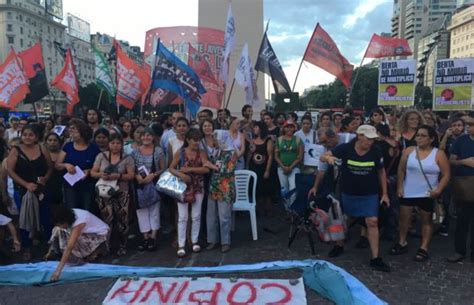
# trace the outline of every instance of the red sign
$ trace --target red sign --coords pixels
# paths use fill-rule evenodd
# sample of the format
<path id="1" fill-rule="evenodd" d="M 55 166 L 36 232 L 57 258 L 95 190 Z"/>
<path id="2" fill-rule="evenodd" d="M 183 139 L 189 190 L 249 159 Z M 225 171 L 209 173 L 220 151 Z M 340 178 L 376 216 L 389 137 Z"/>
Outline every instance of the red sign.
<path id="1" fill-rule="evenodd" d="M 373 35 L 365 53 L 364 57 L 369 58 L 376 58 L 396 56 L 407 56 L 413 54 L 407 40 L 403 39 L 387 37 L 383 37 L 376 34 Z"/>
<path id="2" fill-rule="evenodd" d="M 337 46 L 330 36 L 326 33 L 318 23 L 305 52 L 304 59 L 305 60 L 315 65 L 337 77 L 343 83 L 346 88 L 350 86 L 351 79 L 352 75 L 353 67 L 340 52 Z"/>
<path id="3" fill-rule="evenodd" d="M 147 69 L 141 66 L 128 57 L 126 53 L 122 51 L 121 46 L 115 42 L 114 43 L 116 49 L 117 59 L 116 69 L 117 73 L 117 93 L 116 97 L 117 103 L 129 109 L 132 109 L 137 101 L 141 99 L 143 95 L 147 92 L 150 86 L 151 82 L 150 74 Z"/>
<path id="4" fill-rule="evenodd" d="M 144 54 L 149 64 L 153 63 L 154 54 L 156 45 L 154 40 L 159 38 L 164 45 L 182 59 L 188 59 L 187 62 L 198 75 L 207 92 L 202 97 L 201 101 L 203 107 L 220 108 L 224 92 L 224 83 L 218 79 L 223 54 L 224 36 L 224 31 L 210 28 L 181 26 L 182 27 L 169 27 L 152 29 L 146 32 L 146 37 Z M 158 100 L 157 103 L 162 104 L 168 103 L 172 95 L 160 93 L 158 96 L 163 96 L 165 100 Z M 177 97 L 172 103 L 175 104 L 183 100 Z M 192 48 L 188 47 L 191 43 Z M 192 57 L 190 62 L 189 56 Z"/>
<path id="5" fill-rule="evenodd" d="M 4 63 L 0 67 L 0 106 L 12 109 L 19 103 L 23 100 L 30 91 L 28 85 L 28 80 L 22 68 L 19 60 L 15 52 L 11 49 Z"/>
<path id="6" fill-rule="evenodd" d="M 65 62 L 64 67 L 52 82 L 51 85 L 55 87 L 66 94 L 66 98 L 68 102 L 67 107 L 67 113 L 72 115 L 74 107 L 79 101 L 79 97 L 78 93 L 79 87 L 70 49 L 68 49 L 66 53 Z"/>

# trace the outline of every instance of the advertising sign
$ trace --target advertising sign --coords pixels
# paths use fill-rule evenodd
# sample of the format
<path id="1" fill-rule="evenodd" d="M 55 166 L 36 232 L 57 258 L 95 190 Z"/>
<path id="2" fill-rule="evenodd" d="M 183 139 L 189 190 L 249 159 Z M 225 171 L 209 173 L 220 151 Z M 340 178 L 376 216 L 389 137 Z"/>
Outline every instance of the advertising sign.
<path id="1" fill-rule="evenodd" d="M 434 73 L 433 100 L 433 110 L 438 111 L 469 110 L 474 110 L 474 93 L 473 89 L 474 83 L 473 79 L 474 69 L 474 58 L 464 58 L 462 59 L 451 59 L 437 60 Z"/>
<path id="2" fill-rule="evenodd" d="M 203 107 L 220 108 L 224 92 L 224 83 L 218 78 L 222 60 L 224 40 L 224 31 L 215 29 L 202 27 L 179 26 L 181 27 L 173 27 L 155 28 L 146 32 L 144 56 L 148 64 L 153 65 L 154 55 L 156 48 L 157 38 L 167 48 L 185 62 L 189 62 L 189 54 L 193 53 L 191 61 L 197 65 L 190 65 L 198 75 L 207 92 L 202 97 L 201 101 Z M 182 101 L 181 98 L 176 98 L 175 103 Z M 163 104 L 165 103 L 157 100 L 156 104 Z M 206 69 L 199 69 L 196 67 L 206 67 Z"/>
<path id="3" fill-rule="evenodd" d="M 60 19 L 63 19 L 63 9 L 62 0 L 42 0 L 42 5 L 45 6 L 46 13 Z"/>
<path id="4" fill-rule="evenodd" d="M 142 305 L 173 304 L 179 304 L 198 305 L 203 304 L 216 305 L 241 304 L 239 305 L 270 304 L 287 305 L 294 304 L 303 305 L 307 304 L 306 296 L 302 278 L 295 280 L 253 279 L 241 279 L 233 281 L 229 279 L 205 278 L 140 278 L 136 280 L 117 280 L 103 301 L 102 305 L 121 305 L 138 304 Z"/>
<path id="5" fill-rule="evenodd" d="M 380 63 L 379 70 L 378 101 L 378 105 L 383 106 L 414 106 L 416 64 L 416 60 L 385 60 Z"/>
<path id="6" fill-rule="evenodd" d="M 82 40 L 85 41 L 90 42 L 90 24 L 80 18 L 68 13 L 67 18 L 69 35 Z"/>

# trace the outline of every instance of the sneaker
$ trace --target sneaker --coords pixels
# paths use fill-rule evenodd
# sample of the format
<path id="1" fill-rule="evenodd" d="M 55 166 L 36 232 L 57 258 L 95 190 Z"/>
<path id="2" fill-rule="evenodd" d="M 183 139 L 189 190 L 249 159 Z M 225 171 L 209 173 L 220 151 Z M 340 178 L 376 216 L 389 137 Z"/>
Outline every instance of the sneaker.
<path id="1" fill-rule="evenodd" d="M 344 247 L 337 245 L 336 244 L 330 252 L 329 252 L 328 256 L 332 258 L 338 257 L 344 253 Z"/>
<path id="2" fill-rule="evenodd" d="M 194 253 L 197 253 L 201 251 L 201 248 L 199 244 L 193 244 L 192 249 Z"/>
<path id="3" fill-rule="evenodd" d="M 456 253 L 451 256 L 447 258 L 447 261 L 453 263 L 461 262 L 461 261 L 465 259 L 465 256 L 461 254 L 457 253 Z"/>
<path id="4" fill-rule="evenodd" d="M 215 243 L 209 243 L 207 247 L 206 246 L 206 250 L 210 251 L 215 249 L 217 248 L 217 244 Z"/>
<path id="5" fill-rule="evenodd" d="M 178 248 L 177 255 L 178 257 L 183 258 L 186 254 L 186 252 L 184 248 L 180 248 L 179 250 Z"/>
<path id="6" fill-rule="evenodd" d="M 145 251 L 148 247 L 148 239 L 144 239 L 141 244 L 138 245 L 138 250 L 141 251 Z"/>
<path id="7" fill-rule="evenodd" d="M 365 249 L 369 247 L 369 242 L 367 238 L 363 236 L 361 236 L 359 240 L 355 245 L 355 248 L 360 249 Z"/>
<path id="8" fill-rule="evenodd" d="M 445 226 L 441 226 L 438 232 L 439 234 L 440 235 L 446 237 L 448 236 L 448 228 Z"/>
<path id="9" fill-rule="evenodd" d="M 221 250 L 222 253 L 226 253 L 230 251 L 231 248 L 230 245 L 222 245 Z"/>
<path id="10" fill-rule="evenodd" d="M 376 257 L 378 258 L 371 259 L 370 262 L 370 267 L 377 271 L 388 272 L 392 271 L 391 270 L 389 266 L 383 261 L 381 257 Z"/>

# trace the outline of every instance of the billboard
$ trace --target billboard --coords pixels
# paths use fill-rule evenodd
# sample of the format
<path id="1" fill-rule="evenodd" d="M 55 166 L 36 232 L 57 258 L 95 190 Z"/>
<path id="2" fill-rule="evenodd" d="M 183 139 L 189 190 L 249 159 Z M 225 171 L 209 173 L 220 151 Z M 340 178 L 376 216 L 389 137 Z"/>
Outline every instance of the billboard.
<path id="1" fill-rule="evenodd" d="M 462 59 L 445 59 L 436 61 L 434 75 L 433 98 L 433 110 L 438 111 L 469 110 L 474 110 L 474 92 L 473 88 L 474 84 L 474 58 L 464 58 Z"/>
<path id="2" fill-rule="evenodd" d="M 63 18 L 63 9 L 62 0 L 42 0 L 41 4 L 42 4 L 45 8 L 46 13 L 62 20 Z"/>
<path id="3" fill-rule="evenodd" d="M 378 88 L 378 105 L 383 106 L 410 106 L 414 105 L 415 84 L 416 60 L 385 60 L 380 63 L 379 69 Z"/>
<path id="4" fill-rule="evenodd" d="M 146 62 L 152 66 L 156 47 L 156 42 L 159 37 L 161 43 L 165 46 L 182 60 L 188 63 L 199 76 L 201 81 L 207 92 L 202 97 L 202 107 L 220 108 L 224 93 L 224 84 L 219 78 L 219 73 L 223 54 L 224 36 L 224 31 L 215 29 L 202 27 L 179 26 L 175 27 L 154 28 L 146 32 L 144 55 Z M 158 96 L 163 96 L 168 104 L 171 95 L 161 92 Z M 152 104 L 165 104 L 165 101 L 152 101 Z M 174 103 L 183 102 L 179 97 L 172 102 Z M 189 56 L 190 52 L 193 55 Z"/>
<path id="5" fill-rule="evenodd" d="M 82 19 L 73 15 L 68 13 L 67 18 L 68 27 L 69 35 L 76 38 L 80 39 L 84 41 L 90 42 L 90 24 Z"/>

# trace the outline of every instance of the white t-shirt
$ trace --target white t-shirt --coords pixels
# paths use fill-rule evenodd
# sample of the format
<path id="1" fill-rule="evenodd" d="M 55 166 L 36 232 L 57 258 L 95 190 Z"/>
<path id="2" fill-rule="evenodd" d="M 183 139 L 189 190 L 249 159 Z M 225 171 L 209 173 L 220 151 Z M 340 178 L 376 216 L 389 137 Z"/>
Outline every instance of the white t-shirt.
<path id="1" fill-rule="evenodd" d="M 171 146 L 173 157 L 175 153 L 183 146 L 184 142 L 176 137 L 172 137 L 174 138 L 170 138 L 168 143 Z"/>
<path id="2" fill-rule="evenodd" d="M 21 136 L 21 132 L 18 128 L 18 130 L 14 130 L 13 128 L 10 128 L 6 130 L 5 135 L 5 140 L 8 141 L 10 140 Z"/>
<path id="3" fill-rule="evenodd" d="M 100 219 L 91 213 L 85 210 L 79 209 L 73 209 L 76 216 L 76 220 L 73 225 L 73 228 L 79 225 L 84 223 L 86 224 L 82 232 L 83 233 L 95 234 L 102 235 L 107 235 L 109 230 L 109 226 L 104 222 Z"/>
<path id="4" fill-rule="evenodd" d="M 302 129 L 299 129 L 295 134 L 295 136 L 298 136 L 302 141 L 304 145 L 311 144 L 316 144 L 318 143 L 318 139 L 317 134 L 315 130 L 310 130 L 310 131 L 306 136 L 304 133 Z"/>
<path id="5" fill-rule="evenodd" d="M 172 129 L 168 129 L 170 130 L 165 130 L 161 138 L 160 145 L 165 154 L 167 154 L 169 140 L 174 137 L 176 137 L 176 134 L 174 130 Z"/>

